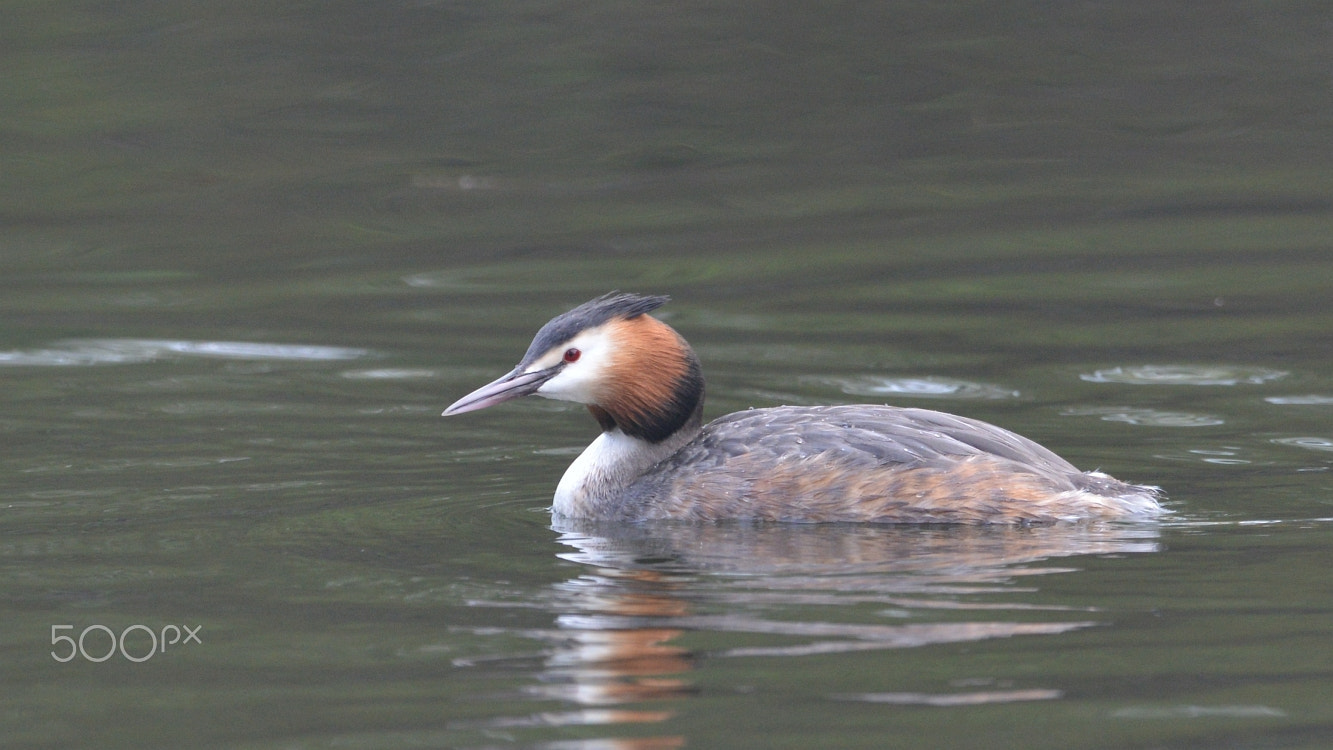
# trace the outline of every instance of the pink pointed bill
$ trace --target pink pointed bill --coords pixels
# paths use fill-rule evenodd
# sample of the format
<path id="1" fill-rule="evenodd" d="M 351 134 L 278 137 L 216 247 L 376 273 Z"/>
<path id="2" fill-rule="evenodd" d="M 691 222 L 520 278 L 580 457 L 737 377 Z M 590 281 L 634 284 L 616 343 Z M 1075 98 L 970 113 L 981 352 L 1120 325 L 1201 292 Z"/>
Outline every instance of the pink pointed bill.
<path id="1" fill-rule="evenodd" d="M 558 371 L 558 367 L 532 372 L 513 371 L 488 384 L 481 387 L 461 398 L 444 410 L 442 417 L 474 411 L 532 394 Z"/>

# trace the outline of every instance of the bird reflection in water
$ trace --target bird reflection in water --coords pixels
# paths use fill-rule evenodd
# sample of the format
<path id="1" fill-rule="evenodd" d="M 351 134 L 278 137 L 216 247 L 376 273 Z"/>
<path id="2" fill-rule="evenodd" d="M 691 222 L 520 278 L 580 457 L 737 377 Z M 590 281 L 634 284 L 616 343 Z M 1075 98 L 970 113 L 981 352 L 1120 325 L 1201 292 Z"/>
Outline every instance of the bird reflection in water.
<path id="1" fill-rule="evenodd" d="M 579 576 L 555 585 L 544 605 L 556 612 L 554 629 L 523 633 L 546 643 L 542 666 L 528 692 L 534 699 L 566 701 L 578 710 L 494 719 L 490 726 L 642 725 L 668 722 L 696 691 L 687 675 L 710 659 L 760 656 L 797 658 L 814 655 L 913 647 L 1028 635 L 1054 635 L 1099 624 L 1095 608 L 1079 605 L 1032 605 L 1012 601 L 1012 594 L 1033 590 L 1012 585 L 1016 578 L 1078 570 L 1044 563 L 1060 557 L 1157 552 L 1159 529 L 1154 525 L 1078 524 L 1035 527 L 943 527 L 750 525 L 622 525 L 561 521 L 554 527 L 570 550 L 558 556 L 587 567 Z M 1059 690 L 985 690 L 949 694 L 885 693 L 830 695 L 830 699 L 951 705 L 1059 698 Z M 838 620 L 839 607 L 882 605 L 888 615 L 929 619 L 921 610 L 965 610 L 977 613 L 963 621 L 875 624 Z M 570 750 L 651 750 L 685 745 L 683 736 L 667 736 L 561 741 L 548 746 Z M 744 643 L 700 653 L 672 643 L 685 632 L 744 634 Z M 1009 621 L 1002 612 L 1052 612 L 1047 621 Z M 822 620 L 791 619 L 797 607 L 807 618 L 812 607 L 820 609 Z M 1007 594 L 1005 601 L 977 601 L 981 596 Z"/>

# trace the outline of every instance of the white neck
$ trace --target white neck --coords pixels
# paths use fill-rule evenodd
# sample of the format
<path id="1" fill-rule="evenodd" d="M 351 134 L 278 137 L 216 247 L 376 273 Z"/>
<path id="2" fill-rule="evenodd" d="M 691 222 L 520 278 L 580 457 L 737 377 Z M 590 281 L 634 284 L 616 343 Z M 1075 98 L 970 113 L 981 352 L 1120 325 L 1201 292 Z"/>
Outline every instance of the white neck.
<path id="1" fill-rule="evenodd" d="M 618 429 L 603 432 L 568 467 L 556 489 L 552 509 L 556 515 L 574 518 L 596 518 L 611 515 L 626 488 L 655 465 L 673 454 L 698 434 L 697 426 L 693 429 L 683 429 L 662 442 L 654 443 L 627 435 Z"/>

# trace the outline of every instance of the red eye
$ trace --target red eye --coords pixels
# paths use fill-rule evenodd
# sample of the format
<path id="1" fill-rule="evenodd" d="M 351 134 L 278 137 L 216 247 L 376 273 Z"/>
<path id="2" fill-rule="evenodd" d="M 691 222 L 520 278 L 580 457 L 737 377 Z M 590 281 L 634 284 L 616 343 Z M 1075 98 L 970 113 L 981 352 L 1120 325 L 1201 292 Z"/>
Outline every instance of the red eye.
<path id="1" fill-rule="evenodd" d="M 576 348 L 568 348 L 563 355 L 563 361 L 566 363 L 572 363 L 577 361 L 581 355 L 581 351 Z"/>

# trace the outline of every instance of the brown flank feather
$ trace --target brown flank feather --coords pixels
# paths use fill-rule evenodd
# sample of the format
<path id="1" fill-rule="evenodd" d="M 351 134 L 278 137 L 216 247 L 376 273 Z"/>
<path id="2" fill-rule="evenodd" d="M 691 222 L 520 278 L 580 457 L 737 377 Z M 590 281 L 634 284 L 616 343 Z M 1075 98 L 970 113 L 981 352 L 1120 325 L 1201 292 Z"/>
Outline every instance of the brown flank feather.
<path id="1" fill-rule="evenodd" d="M 692 472 L 673 477 L 662 486 L 660 500 L 642 509 L 648 517 L 699 520 L 723 518 L 795 522 L 867 522 L 967 524 L 990 523 L 1049 523 L 1075 516 L 1116 518 L 1121 513 L 1096 501 L 1107 500 L 1079 491 L 1066 481 L 1028 470 L 1009 460 L 988 456 L 939 459 L 914 466 L 888 465 L 871 468 L 841 466 L 827 455 L 774 465 L 764 460 L 751 462 L 749 456 L 737 456 L 727 472 Z M 748 479 L 737 484 L 736 477 Z M 671 497 L 675 503 L 660 501 Z"/>

